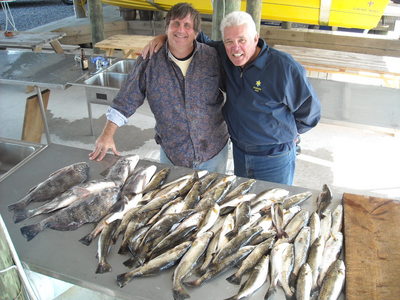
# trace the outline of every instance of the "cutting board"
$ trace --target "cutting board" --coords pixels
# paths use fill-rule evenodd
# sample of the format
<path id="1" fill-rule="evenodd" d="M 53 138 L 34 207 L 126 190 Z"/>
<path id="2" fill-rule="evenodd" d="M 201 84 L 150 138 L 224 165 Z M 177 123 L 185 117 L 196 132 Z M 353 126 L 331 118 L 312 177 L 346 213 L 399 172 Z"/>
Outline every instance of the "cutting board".
<path id="1" fill-rule="evenodd" d="M 376 300 L 396 300 L 400 299 L 400 201 L 345 193 L 343 196 L 344 216 L 345 248 L 346 276 L 346 300 Z"/>

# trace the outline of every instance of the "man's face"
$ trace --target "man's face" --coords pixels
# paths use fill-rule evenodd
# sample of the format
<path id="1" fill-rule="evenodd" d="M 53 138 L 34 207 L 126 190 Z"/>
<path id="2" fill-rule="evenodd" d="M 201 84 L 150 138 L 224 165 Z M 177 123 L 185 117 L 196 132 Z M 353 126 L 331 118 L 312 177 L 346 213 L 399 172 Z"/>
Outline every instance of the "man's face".
<path id="1" fill-rule="evenodd" d="M 192 47 L 197 34 L 194 30 L 193 25 L 193 21 L 190 14 L 185 17 L 186 18 L 180 19 L 171 19 L 166 32 L 168 40 L 169 47 L 177 47 L 182 48 Z"/>
<path id="2" fill-rule="evenodd" d="M 251 37 L 248 32 L 246 24 L 241 24 L 243 25 L 226 27 L 224 30 L 224 44 L 226 52 L 228 56 L 232 63 L 236 66 L 244 67 L 248 63 L 255 59 L 256 53 L 256 49 L 258 41 L 258 35 Z"/>

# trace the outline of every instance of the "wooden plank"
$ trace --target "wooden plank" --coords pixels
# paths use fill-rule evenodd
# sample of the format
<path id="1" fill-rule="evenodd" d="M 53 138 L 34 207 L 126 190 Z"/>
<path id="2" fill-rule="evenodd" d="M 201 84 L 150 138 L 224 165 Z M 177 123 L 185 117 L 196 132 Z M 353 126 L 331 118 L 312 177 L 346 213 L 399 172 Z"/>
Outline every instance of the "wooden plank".
<path id="1" fill-rule="evenodd" d="M 106 39 L 95 44 L 95 48 L 96 47 L 103 50 L 110 51 L 117 49 L 123 50 L 127 58 L 130 55 L 134 56 L 141 51 L 144 46 L 153 39 L 153 36 L 133 35 L 113 35 Z"/>
<path id="2" fill-rule="evenodd" d="M 398 282 L 400 275 L 400 202 L 395 200 L 364 196 L 344 193 L 343 197 L 344 215 L 345 249 L 346 275 L 346 299 L 349 300 L 378 300 L 382 299 L 389 300 L 395 300 L 399 299 L 400 291 L 400 286 Z"/>
<path id="3" fill-rule="evenodd" d="M 21 139 L 24 141 L 39 143 L 41 142 L 41 137 L 43 132 L 44 126 L 40 110 L 38 95 L 32 95 L 26 99 L 26 103 L 24 120 L 23 125 L 22 135 Z M 50 90 L 47 89 L 42 91 L 43 103 L 46 112 L 50 93 Z"/>

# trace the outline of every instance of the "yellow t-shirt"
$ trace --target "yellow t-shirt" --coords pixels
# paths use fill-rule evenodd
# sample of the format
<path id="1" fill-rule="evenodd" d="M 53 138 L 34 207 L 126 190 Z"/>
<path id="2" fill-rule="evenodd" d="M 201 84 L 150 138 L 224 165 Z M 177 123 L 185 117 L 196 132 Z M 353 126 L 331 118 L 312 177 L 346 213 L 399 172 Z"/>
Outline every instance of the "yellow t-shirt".
<path id="1" fill-rule="evenodd" d="M 189 66 L 192 60 L 193 56 L 192 54 L 188 59 L 184 60 L 177 59 L 169 50 L 168 53 L 168 54 L 171 59 L 172 60 L 178 65 L 182 72 L 184 77 L 186 76 L 186 73 Z"/>

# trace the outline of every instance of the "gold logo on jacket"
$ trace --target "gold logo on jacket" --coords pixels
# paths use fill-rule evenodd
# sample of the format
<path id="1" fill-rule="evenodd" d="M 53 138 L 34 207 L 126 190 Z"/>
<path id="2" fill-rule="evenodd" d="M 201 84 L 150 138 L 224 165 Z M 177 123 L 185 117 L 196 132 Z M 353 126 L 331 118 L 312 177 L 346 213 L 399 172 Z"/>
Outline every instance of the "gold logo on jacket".
<path id="1" fill-rule="evenodd" d="M 255 92 L 259 92 L 263 89 L 259 86 L 261 86 L 261 81 L 259 80 L 258 79 L 255 83 L 254 87 L 253 85 L 253 89 Z"/>

